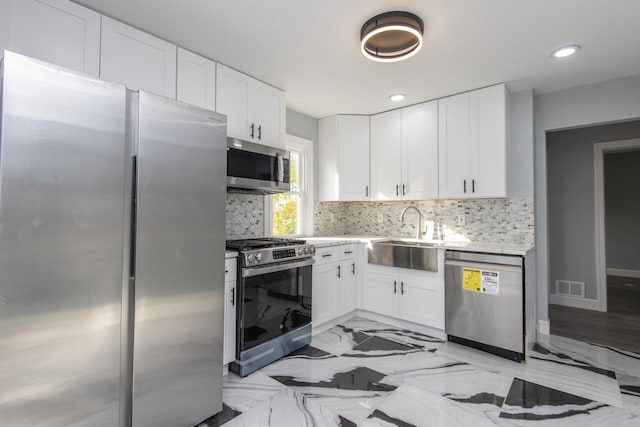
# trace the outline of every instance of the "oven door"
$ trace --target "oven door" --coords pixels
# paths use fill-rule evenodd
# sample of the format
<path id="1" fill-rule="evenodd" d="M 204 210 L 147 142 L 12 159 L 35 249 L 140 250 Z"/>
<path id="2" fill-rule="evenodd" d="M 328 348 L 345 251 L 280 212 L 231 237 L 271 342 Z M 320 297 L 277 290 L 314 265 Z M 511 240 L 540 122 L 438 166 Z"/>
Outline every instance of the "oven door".
<path id="1" fill-rule="evenodd" d="M 238 346 L 239 353 L 311 323 L 312 285 L 312 269 L 313 259 L 299 261 L 283 263 L 261 267 L 243 268 L 240 286 L 240 302 L 238 316 L 239 327 Z"/>

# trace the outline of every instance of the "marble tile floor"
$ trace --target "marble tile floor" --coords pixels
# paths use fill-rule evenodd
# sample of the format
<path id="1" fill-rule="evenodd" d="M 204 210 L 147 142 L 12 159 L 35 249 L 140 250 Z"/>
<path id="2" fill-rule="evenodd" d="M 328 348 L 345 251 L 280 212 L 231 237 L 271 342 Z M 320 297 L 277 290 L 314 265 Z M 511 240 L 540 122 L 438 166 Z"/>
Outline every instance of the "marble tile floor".
<path id="1" fill-rule="evenodd" d="M 223 395 L 224 411 L 203 423 L 198 427 L 271 426 L 279 427 L 326 426 L 539 426 L 640 426 L 640 354 L 554 336 L 537 343 L 528 364 L 520 364 L 462 346 L 361 318 L 353 318 L 314 337 L 311 345 L 244 378 L 240 378 L 231 373 L 225 377 Z"/>

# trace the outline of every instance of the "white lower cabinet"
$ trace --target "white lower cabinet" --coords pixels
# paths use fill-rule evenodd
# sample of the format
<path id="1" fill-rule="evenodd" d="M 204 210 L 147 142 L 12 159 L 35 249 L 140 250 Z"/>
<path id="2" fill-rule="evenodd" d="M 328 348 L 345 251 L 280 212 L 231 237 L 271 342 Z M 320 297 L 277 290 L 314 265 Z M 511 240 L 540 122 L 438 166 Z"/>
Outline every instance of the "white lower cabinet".
<path id="1" fill-rule="evenodd" d="M 444 329 L 444 251 L 438 250 L 438 272 L 430 272 L 391 267 L 387 267 L 369 264 L 363 285 L 363 309 L 380 314 L 416 323 L 438 329 Z"/>
<path id="2" fill-rule="evenodd" d="M 236 286 L 236 268 L 237 262 L 236 258 L 225 259 L 225 270 L 224 313 L 224 330 L 223 353 L 223 364 L 225 365 L 235 360 L 236 340 L 236 303 L 237 299 Z"/>
<path id="3" fill-rule="evenodd" d="M 348 313 L 356 309 L 357 305 L 356 293 L 358 280 L 360 274 L 357 255 L 357 245 L 344 245 L 317 249 L 315 257 L 315 263 L 313 267 L 312 324 L 319 325 Z"/>

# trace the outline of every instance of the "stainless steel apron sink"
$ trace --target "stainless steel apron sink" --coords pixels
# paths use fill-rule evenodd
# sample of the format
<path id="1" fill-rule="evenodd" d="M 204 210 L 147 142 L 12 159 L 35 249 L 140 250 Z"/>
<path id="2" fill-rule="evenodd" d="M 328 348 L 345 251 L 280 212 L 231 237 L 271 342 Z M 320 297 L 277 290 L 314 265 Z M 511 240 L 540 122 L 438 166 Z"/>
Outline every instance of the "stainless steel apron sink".
<path id="1" fill-rule="evenodd" d="M 437 259 L 437 249 L 432 243 L 395 240 L 383 240 L 381 241 L 372 241 L 368 248 L 368 263 L 373 264 L 434 272 L 438 272 Z"/>

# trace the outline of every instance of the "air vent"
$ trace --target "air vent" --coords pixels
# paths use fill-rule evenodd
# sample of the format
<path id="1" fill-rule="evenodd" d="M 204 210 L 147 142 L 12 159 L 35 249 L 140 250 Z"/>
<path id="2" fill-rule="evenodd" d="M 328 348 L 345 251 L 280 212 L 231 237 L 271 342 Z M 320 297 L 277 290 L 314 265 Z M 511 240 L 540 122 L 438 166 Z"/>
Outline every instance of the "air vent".
<path id="1" fill-rule="evenodd" d="M 585 287 L 584 282 L 580 282 L 561 280 L 556 280 L 556 294 L 559 295 L 568 296 L 576 298 L 585 298 Z"/>

